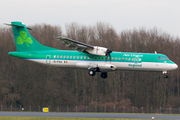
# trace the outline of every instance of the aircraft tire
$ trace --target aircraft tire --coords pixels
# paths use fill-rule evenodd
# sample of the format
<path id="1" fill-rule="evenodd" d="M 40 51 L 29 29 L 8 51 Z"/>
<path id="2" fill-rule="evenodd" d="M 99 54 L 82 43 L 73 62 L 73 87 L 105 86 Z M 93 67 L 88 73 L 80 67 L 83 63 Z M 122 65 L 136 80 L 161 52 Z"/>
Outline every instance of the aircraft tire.
<path id="1" fill-rule="evenodd" d="M 168 78 L 168 74 L 167 76 L 165 73 L 164 78 Z"/>
<path id="2" fill-rule="evenodd" d="M 107 72 L 102 72 L 101 75 L 102 78 L 107 78 Z"/>
<path id="3" fill-rule="evenodd" d="M 93 76 L 97 73 L 93 70 L 89 70 L 89 72 L 88 72 L 90 76 Z"/>

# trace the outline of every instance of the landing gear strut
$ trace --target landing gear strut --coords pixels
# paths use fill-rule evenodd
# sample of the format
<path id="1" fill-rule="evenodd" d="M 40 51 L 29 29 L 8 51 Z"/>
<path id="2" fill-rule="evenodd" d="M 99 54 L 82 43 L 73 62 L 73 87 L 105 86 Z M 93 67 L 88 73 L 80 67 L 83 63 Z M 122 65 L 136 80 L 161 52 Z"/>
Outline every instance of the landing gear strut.
<path id="1" fill-rule="evenodd" d="M 167 71 L 163 71 L 164 78 L 168 78 L 168 74 L 169 72 Z"/>
<path id="2" fill-rule="evenodd" d="M 102 72 L 101 75 L 102 78 L 107 78 L 107 72 Z"/>

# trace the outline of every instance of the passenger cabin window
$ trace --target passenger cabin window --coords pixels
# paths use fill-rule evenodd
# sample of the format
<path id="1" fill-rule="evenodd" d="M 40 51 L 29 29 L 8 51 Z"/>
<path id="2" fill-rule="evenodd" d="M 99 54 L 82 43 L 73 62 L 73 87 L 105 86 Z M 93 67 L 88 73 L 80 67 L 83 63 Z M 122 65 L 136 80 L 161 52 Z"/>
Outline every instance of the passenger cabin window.
<path id="1" fill-rule="evenodd" d="M 132 58 L 129 58 L 129 62 L 131 59 Z"/>
<path id="2" fill-rule="evenodd" d="M 82 56 L 79 58 L 82 59 Z"/>
<path id="3" fill-rule="evenodd" d="M 124 59 L 127 61 L 127 58 Z"/>
<path id="4" fill-rule="evenodd" d="M 66 57 L 69 58 L 69 56 Z"/>
<path id="5" fill-rule="evenodd" d="M 75 56 L 72 58 L 75 59 Z"/>
<path id="6" fill-rule="evenodd" d="M 79 59 L 79 56 L 77 56 L 77 59 Z"/>
<path id="7" fill-rule="evenodd" d="M 65 56 L 64 57 L 65 59 Z"/>
<path id="8" fill-rule="evenodd" d="M 70 56 L 70 60 L 72 57 L 73 56 Z"/>
<path id="9" fill-rule="evenodd" d="M 120 58 L 117 59 L 120 60 Z"/>
<path id="10" fill-rule="evenodd" d="M 112 61 L 114 59 L 112 56 Z"/>
<path id="11" fill-rule="evenodd" d="M 89 59 L 89 58 L 90 57 L 86 58 Z"/>
<path id="12" fill-rule="evenodd" d="M 124 58 L 121 59 L 124 60 Z"/>
<path id="13" fill-rule="evenodd" d="M 59 55 L 56 57 L 59 58 Z"/>
<path id="14" fill-rule="evenodd" d="M 59 57 L 62 58 L 62 55 Z"/>
<path id="15" fill-rule="evenodd" d="M 134 58 L 132 58 L 132 61 L 134 61 Z"/>
<path id="16" fill-rule="evenodd" d="M 114 59 L 117 60 L 117 57 Z"/>
<path id="17" fill-rule="evenodd" d="M 54 55 L 54 58 L 56 58 L 56 55 Z"/>
<path id="18" fill-rule="evenodd" d="M 86 59 L 86 56 L 83 58 Z"/>
<path id="19" fill-rule="evenodd" d="M 103 60 L 103 56 L 101 59 Z"/>
<path id="20" fill-rule="evenodd" d="M 141 61 L 141 58 L 139 58 L 139 61 Z"/>

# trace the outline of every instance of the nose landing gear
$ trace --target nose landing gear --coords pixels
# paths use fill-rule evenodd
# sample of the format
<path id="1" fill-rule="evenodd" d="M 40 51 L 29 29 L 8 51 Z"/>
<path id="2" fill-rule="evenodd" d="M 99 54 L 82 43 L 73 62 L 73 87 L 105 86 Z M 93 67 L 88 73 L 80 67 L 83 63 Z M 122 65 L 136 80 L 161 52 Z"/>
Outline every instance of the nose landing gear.
<path id="1" fill-rule="evenodd" d="M 167 71 L 163 71 L 164 78 L 168 78 L 168 74 L 169 72 Z"/>

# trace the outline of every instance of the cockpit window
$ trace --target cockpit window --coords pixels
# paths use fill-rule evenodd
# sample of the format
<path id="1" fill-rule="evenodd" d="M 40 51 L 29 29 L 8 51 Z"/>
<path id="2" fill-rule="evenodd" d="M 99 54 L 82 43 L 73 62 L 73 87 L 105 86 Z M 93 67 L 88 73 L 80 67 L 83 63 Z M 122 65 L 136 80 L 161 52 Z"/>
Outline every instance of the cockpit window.
<path id="1" fill-rule="evenodd" d="M 165 60 L 169 60 L 169 58 L 167 57 L 160 57 L 160 56 L 156 59 Z"/>
<path id="2" fill-rule="evenodd" d="M 162 60 L 164 60 L 164 57 L 159 58 Z"/>
<path id="3" fill-rule="evenodd" d="M 165 60 L 169 60 L 169 58 L 167 57 L 165 57 Z"/>

